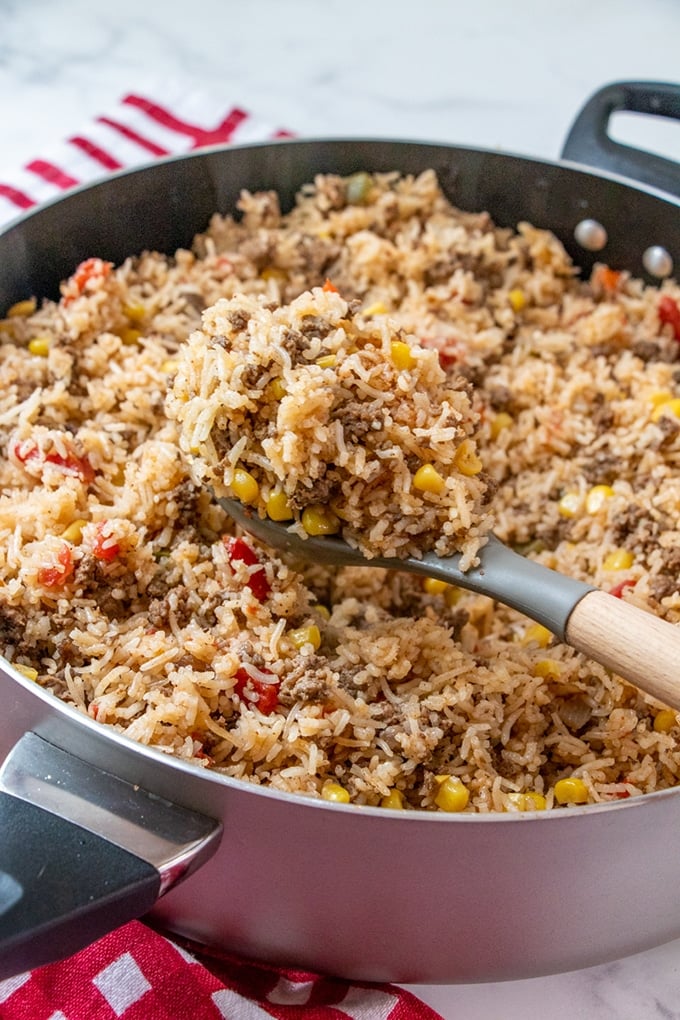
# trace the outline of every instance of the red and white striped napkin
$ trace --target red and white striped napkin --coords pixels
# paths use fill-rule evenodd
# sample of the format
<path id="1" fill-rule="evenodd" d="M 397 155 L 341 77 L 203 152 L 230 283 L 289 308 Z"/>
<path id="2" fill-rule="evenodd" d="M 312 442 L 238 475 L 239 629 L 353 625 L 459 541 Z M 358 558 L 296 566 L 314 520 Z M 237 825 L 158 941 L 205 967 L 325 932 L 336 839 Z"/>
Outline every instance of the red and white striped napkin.
<path id="1" fill-rule="evenodd" d="M 212 949 L 167 938 L 141 922 L 131 922 L 67 960 L 0 982 L 0 1020 L 246 1020 L 441 1020 L 438 1014 L 407 991 L 396 986 L 346 982 L 309 973 L 257 964 Z M 77 133 L 33 159 L 16 172 L 0 166 L 0 225 L 75 186 L 95 180 L 112 171 L 145 163 L 165 155 L 180 154 L 207 145 L 266 140 L 291 134 L 213 96 L 187 90 L 170 101 L 136 93 L 125 94 L 110 114 L 99 116 Z"/>
<path id="2" fill-rule="evenodd" d="M 194 91 L 183 91 L 169 102 L 134 92 L 124 95 L 111 113 L 96 117 L 85 128 L 31 160 L 14 173 L 0 167 L 0 224 L 76 185 L 88 183 L 110 172 L 141 164 L 166 155 L 180 154 L 209 145 L 258 141 L 289 136 L 290 132 L 267 123 L 238 106 L 225 104 L 223 99 Z"/>

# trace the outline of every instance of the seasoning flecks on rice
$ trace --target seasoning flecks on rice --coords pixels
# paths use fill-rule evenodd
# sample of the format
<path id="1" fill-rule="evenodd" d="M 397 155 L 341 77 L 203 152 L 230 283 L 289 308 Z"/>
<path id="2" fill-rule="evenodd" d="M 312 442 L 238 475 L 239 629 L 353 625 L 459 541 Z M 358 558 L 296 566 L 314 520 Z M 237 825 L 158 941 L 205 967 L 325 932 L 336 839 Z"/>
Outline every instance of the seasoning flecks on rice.
<path id="1" fill-rule="evenodd" d="M 388 808 L 459 812 L 549 810 L 575 803 L 613 801 L 677 785 L 680 774 L 678 717 L 518 614 L 472 593 L 369 566 L 337 569 L 285 561 L 234 529 L 204 483 L 236 487 L 275 520 L 300 511 L 313 465 L 304 463 L 294 486 L 276 456 L 295 456 L 296 424 L 275 456 L 242 405 L 242 435 L 229 435 L 229 419 L 176 420 L 183 381 L 197 366 L 188 337 L 222 364 L 232 342 L 241 363 L 242 398 L 263 381 L 278 419 L 298 368 L 335 380 L 355 355 L 346 345 L 347 330 L 381 338 L 357 346 L 383 429 L 387 396 L 371 382 L 370 345 L 386 364 L 386 336 L 399 343 L 389 378 L 411 387 L 436 353 L 445 375 L 429 379 L 456 412 L 454 444 L 470 439 L 484 470 L 462 483 L 461 508 L 493 509 L 493 528 L 515 549 L 569 575 L 587 580 L 676 624 L 680 623 L 680 288 L 669 279 L 658 290 L 605 265 L 583 280 L 553 234 L 527 224 L 498 229 L 486 213 L 461 212 L 444 197 L 432 171 L 413 177 L 390 174 L 319 177 L 302 189 L 293 209 L 283 214 L 274 193 L 242 194 L 238 216 L 216 215 L 190 251 L 138 254 L 116 268 L 93 254 L 63 285 L 60 302 L 21 300 L 0 323 L 0 649 L 21 673 L 96 720 L 162 752 L 235 778 L 307 796 Z M 318 321 L 297 350 L 315 354 L 266 370 L 260 348 L 246 365 L 244 326 L 216 327 L 225 307 L 290 323 L 301 307 L 307 301 Z M 215 448 L 210 478 L 196 480 L 197 457 L 180 446 L 192 430 L 200 453 Z M 324 423 L 332 453 L 357 458 L 361 444 Z M 427 435 L 428 464 L 445 479 L 444 448 Z M 424 460 L 420 446 L 408 467 L 407 491 Z M 340 293 L 322 291 L 328 277 Z"/>
<path id="2" fill-rule="evenodd" d="M 166 409 L 181 425 L 180 441 L 185 452 L 196 458 L 193 470 L 199 484 L 209 484 L 216 496 L 230 496 L 255 507 L 261 516 L 287 522 L 300 533 L 339 533 L 368 556 L 418 556 L 431 549 L 444 556 L 460 550 L 463 569 L 475 563 L 477 551 L 490 522 L 483 510 L 488 491 L 472 435 L 478 420 L 463 378 L 448 380 L 435 351 L 423 348 L 382 315 L 377 320 L 362 315 L 328 285 L 303 293 L 290 304 L 272 308 L 253 295 L 222 300 L 205 312 L 202 326 L 184 344 Z"/>

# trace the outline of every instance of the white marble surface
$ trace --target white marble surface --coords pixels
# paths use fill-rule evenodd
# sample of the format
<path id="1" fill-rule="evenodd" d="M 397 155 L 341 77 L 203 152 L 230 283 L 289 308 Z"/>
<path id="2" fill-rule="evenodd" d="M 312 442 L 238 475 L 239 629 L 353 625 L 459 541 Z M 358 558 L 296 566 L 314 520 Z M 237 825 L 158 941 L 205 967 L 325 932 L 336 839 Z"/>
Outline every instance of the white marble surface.
<path id="1" fill-rule="evenodd" d="M 448 141 L 554 158 L 581 101 L 600 84 L 619 79 L 680 80 L 680 3 L 676 0 L 554 0 L 553 4 L 531 0 L 423 0 L 351 3 L 345 0 L 166 0 L 162 3 L 121 0 L 107 4 L 83 0 L 0 0 L 0 179 L 116 103 L 123 92 L 155 86 L 207 88 L 270 122 L 308 136 L 372 135 Z M 505 984 L 413 988 L 448 1020 L 527 1020 L 648 1020 L 680 1017 L 680 941 L 625 960 L 580 972 Z M 611 126 L 615 135 L 680 158 L 680 124 L 619 116 Z"/>

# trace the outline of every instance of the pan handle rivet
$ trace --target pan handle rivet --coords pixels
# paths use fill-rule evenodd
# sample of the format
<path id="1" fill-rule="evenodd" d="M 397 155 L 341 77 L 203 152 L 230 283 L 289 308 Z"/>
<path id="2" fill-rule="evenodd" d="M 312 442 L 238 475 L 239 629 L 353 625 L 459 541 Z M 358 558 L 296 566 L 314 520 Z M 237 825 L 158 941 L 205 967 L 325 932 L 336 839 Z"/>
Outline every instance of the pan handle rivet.
<path id="1" fill-rule="evenodd" d="M 601 223 L 593 219 L 588 218 L 579 222 L 575 228 L 574 233 L 575 239 L 580 246 L 585 249 L 593 252 L 602 250 L 607 245 L 608 237 L 607 232 Z"/>
<path id="2" fill-rule="evenodd" d="M 650 275 L 660 279 L 670 276 L 673 271 L 673 260 L 669 252 L 663 246 L 655 245 L 646 249 L 642 257 L 642 262 L 645 269 Z"/>

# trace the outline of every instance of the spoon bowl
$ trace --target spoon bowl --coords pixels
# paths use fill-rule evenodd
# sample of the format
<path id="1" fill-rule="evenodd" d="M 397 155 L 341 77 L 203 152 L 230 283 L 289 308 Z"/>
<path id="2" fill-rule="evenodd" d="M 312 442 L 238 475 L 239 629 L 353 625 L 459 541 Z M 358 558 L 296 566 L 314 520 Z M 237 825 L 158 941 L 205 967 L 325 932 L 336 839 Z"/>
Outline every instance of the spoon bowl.
<path id="1" fill-rule="evenodd" d="M 440 557 L 431 552 L 403 558 L 368 557 L 338 536 L 302 537 L 286 524 L 260 518 L 255 511 L 236 500 L 221 497 L 218 502 L 240 527 L 274 549 L 302 559 L 333 566 L 370 566 L 405 571 L 440 580 L 488 596 L 544 625 L 557 637 L 668 706 L 680 711 L 680 628 L 634 605 L 590 585 L 559 573 L 513 551 L 492 534 L 478 553 L 478 566 L 462 571 L 459 555 Z"/>

